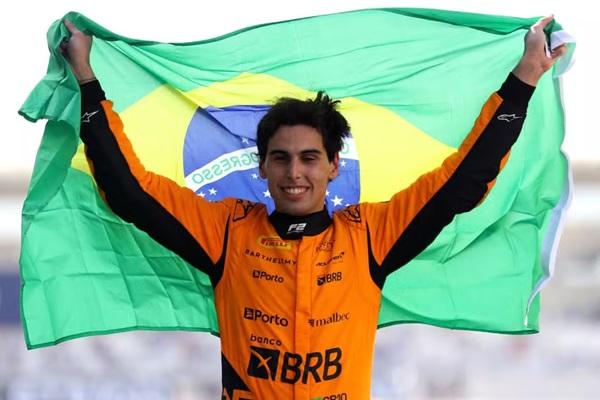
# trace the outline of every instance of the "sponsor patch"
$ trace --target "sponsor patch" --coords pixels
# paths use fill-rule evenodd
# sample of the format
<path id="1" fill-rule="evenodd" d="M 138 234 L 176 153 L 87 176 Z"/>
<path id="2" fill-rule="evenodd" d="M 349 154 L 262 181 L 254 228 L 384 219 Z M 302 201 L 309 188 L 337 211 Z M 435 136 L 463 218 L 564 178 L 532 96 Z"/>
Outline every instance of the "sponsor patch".
<path id="1" fill-rule="evenodd" d="M 260 236 L 258 239 L 258 244 L 266 248 L 274 248 L 288 250 L 292 250 L 292 242 L 285 241 L 276 236 Z"/>
<path id="2" fill-rule="evenodd" d="M 342 313 L 335 312 L 328 317 L 324 318 L 310 318 L 308 321 L 311 327 L 319 327 L 342 322 L 346 321 L 350 319 L 350 312 Z"/>
<path id="3" fill-rule="evenodd" d="M 269 314 L 262 311 L 262 310 L 249 307 L 245 307 L 243 317 L 248 320 L 257 321 L 267 324 L 281 326 L 286 327 L 289 323 L 288 319 L 277 314 Z"/>
<path id="4" fill-rule="evenodd" d="M 338 378 L 342 372 L 342 350 L 338 347 L 326 349 L 324 352 L 311 352 L 304 355 L 288 352 L 284 352 L 274 349 L 255 346 L 250 346 L 250 356 L 247 371 L 248 375 L 256 378 L 282 382 L 289 384 L 294 384 L 300 381 L 304 384 L 308 383 L 309 379 L 313 382 L 318 383 L 322 381 L 328 381 Z"/>
<path id="5" fill-rule="evenodd" d="M 252 273 L 253 278 L 267 281 L 272 282 L 280 283 L 284 283 L 284 278 L 281 276 L 274 274 L 270 274 L 264 271 L 258 269 L 254 269 Z"/>
<path id="6" fill-rule="evenodd" d="M 335 282 L 340 282 L 342 279 L 342 272 L 340 271 L 336 271 L 338 272 L 334 272 L 317 276 L 317 285 L 320 286 L 330 283 Z"/>

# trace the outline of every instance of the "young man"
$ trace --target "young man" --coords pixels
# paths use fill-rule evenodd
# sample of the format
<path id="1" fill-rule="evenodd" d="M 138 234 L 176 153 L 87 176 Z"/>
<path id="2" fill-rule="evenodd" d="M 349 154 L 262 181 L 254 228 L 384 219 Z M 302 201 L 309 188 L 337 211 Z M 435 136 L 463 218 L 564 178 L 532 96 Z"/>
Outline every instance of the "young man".
<path id="1" fill-rule="evenodd" d="M 121 120 L 105 97 L 89 63 L 91 40 L 66 20 L 72 38 L 62 47 L 81 86 L 82 102 L 81 136 L 96 180 L 108 204 L 118 215 L 149 233 L 152 237 L 209 275 L 214 288 L 222 351 L 223 399 L 368 399 L 370 395 L 370 372 L 382 288 L 387 276 L 422 251 L 457 213 L 469 211 L 484 199 L 521 129 L 528 102 L 540 77 L 565 50 L 559 47 L 549 59 L 545 54 L 543 29 L 553 18 L 548 16 L 533 26 L 526 38 L 525 54 L 497 93 L 490 95 L 464 144 L 437 169 L 419 178 L 413 185 L 393 196 L 389 202 L 353 205 L 331 215 L 323 208 L 327 183 L 338 175 L 338 155 L 348 128 L 345 118 L 335 110 L 336 102 L 321 93 L 311 100 L 285 99 L 274 105 L 259 124 L 257 135 L 260 175 L 266 179 L 276 210 L 268 216 L 264 205 L 233 199 L 210 203 L 165 178 L 148 172 L 142 167 L 123 131 Z"/>

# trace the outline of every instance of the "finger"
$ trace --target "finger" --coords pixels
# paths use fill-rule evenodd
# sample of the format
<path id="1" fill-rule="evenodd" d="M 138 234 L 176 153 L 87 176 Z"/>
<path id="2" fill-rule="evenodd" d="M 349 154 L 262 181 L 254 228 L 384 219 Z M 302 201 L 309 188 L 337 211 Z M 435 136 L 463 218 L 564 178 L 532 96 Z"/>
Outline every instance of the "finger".
<path id="1" fill-rule="evenodd" d="M 566 44 L 563 44 L 559 46 L 552 51 L 552 59 L 557 59 L 561 57 L 566 54 L 567 50 L 567 48 Z"/>
<path id="2" fill-rule="evenodd" d="M 534 26 L 538 28 L 543 29 L 549 24 L 553 21 L 554 17 L 553 15 L 549 15 L 549 16 L 544 17 L 537 21 L 535 25 Z"/>
<path id="3" fill-rule="evenodd" d="M 71 34 L 73 34 L 79 32 L 80 32 L 76 26 L 70 21 L 68 19 L 64 19 L 64 24 L 67 28 Z"/>

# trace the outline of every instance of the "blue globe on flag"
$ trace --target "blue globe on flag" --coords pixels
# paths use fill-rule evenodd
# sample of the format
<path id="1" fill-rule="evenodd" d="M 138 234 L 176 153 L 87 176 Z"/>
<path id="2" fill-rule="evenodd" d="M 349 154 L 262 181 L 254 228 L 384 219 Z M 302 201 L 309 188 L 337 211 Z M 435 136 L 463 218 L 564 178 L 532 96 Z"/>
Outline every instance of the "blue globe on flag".
<path id="1" fill-rule="evenodd" d="M 244 105 L 220 108 L 210 107 L 197 109 L 187 129 L 183 151 L 184 170 L 186 185 L 200 196 L 210 201 L 216 201 L 228 197 L 238 198 L 265 203 L 270 214 L 275 208 L 265 180 L 260 177 L 258 168 L 259 162 L 256 144 L 256 131 L 258 123 L 270 108 L 270 105 Z M 340 175 L 330 183 L 327 190 L 325 203 L 329 213 L 359 201 L 360 189 L 359 162 L 351 135 L 345 142 L 340 155 Z"/>

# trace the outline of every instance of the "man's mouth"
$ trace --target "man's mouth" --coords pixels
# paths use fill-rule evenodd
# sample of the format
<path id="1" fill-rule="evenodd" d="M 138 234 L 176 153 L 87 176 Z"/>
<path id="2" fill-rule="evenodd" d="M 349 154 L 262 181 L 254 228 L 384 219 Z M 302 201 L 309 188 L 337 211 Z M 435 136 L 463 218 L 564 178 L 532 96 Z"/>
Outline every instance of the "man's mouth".
<path id="1" fill-rule="evenodd" d="M 306 187 L 284 187 L 283 190 L 286 193 L 293 195 L 298 195 L 303 193 L 307 191 L 309 189 Z"/>

